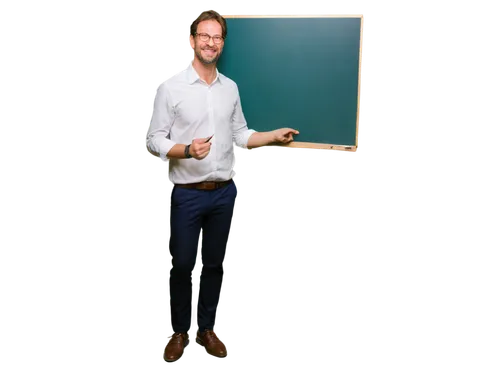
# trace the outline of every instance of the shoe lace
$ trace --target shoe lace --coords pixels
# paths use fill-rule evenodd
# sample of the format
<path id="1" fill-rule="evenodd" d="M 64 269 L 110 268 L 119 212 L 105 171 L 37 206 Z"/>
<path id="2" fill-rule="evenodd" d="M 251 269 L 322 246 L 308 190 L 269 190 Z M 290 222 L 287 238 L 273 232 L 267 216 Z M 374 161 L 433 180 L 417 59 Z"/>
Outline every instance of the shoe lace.
<path id="1" fill-rule="evenodd" d="M 173 335 L 168 338 L 171 338 L 176 339 L 177 342 L 180 342 L 181 338 L 182 340 L 183 333 L 174 333 Z"/>

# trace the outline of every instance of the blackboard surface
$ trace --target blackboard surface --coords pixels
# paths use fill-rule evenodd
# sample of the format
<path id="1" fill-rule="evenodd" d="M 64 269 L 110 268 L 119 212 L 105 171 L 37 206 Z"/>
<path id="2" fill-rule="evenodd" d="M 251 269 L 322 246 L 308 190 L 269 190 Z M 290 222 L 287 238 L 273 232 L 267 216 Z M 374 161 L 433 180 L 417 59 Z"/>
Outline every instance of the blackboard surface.
<path id="1" fill-rule="evenodd" d="M 243 111 L 249 127 L 258 131 L 267 131 L 288 126 L 301 132 L 289 146 L 300 147 L 328 148 L 355 151 L 357 147 L 359 100 L 359 85 L 361 50 L 362 16 L 317 16 L 313 17 L 257 16 L 224 16 L 227 22 L 228 32 L 223 52 L 218 64 L 219 71 L 236 82 L 239 88 Z"/>

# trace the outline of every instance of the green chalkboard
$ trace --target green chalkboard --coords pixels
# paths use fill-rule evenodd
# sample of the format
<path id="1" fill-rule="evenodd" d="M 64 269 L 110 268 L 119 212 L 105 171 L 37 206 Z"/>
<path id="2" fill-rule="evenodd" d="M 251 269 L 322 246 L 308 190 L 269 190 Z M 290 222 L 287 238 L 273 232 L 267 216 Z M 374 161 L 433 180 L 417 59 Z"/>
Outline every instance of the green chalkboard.
<path id="1" fill-rule="evenodd" d="M 292 127 L 301 132 L 289 146 L 339 149 L 355 151 L 357 147 L 361 50 L 362 16 L 287 17 L 255 16 L 224 16 L 227 22 L 228 32 L 222 55 L 218 63 L 219 71 L 236 82 L 239 88 L 243 111 L 249 127 L 258 131 L 266 131 L 283 127 Z"/>

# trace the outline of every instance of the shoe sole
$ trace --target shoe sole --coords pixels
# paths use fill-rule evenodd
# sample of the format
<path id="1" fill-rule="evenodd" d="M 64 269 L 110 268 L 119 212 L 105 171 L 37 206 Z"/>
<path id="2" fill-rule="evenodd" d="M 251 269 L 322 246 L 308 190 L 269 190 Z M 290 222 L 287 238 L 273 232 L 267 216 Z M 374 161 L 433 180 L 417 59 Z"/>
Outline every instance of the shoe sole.
<path id="1" fill-rule="evenodd" d="M 213 354 L 209 352 L 208 351 L 202 341 L 197 336 L 196 341 L 197 343 L 202 346 L 206 348 L 207 353 L 215 357 L 220 358 L 225 358 L 227 356 L 227 352 L 225 355 L 221 356 Z"/>
<path id="2" fill-rule="evenodd" d="M 178 362 L 183 358 L 186 353 L 186 350 L 192 343 L 190 338 L 184 346 L 184 349 L 182 353 L 182 356 L 178 359 L 167 359 L 163 357 L 163 355 L 165 352 L 165 346 L 164 346 L 161 348 L 160 359 L 161 360 L 164 362 L 169 364 L 170 365 Z"/>

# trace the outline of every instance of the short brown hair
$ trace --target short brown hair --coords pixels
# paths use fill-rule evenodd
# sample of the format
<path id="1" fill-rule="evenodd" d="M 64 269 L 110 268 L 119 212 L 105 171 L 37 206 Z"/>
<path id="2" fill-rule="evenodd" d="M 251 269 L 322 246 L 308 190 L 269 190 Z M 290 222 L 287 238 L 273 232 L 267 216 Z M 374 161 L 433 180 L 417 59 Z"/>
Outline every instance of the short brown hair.
<path id="1" fill-rule="evenodd" d="M 200 15 L 191 25 L 191 34 L 194 38 L 196 36 L 198 24 L 203 21 L 211 20 L 215 20 L 216 21 L 221 25 L 222 31 L 222 38 L 225 39 L 227 34 L 227 27 L 225 19 L 218 13 L 216 11 L 210 10 L 209 11 L 205 11 L 202 13 Z"/>

